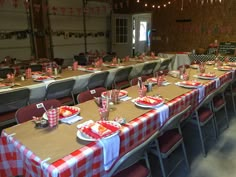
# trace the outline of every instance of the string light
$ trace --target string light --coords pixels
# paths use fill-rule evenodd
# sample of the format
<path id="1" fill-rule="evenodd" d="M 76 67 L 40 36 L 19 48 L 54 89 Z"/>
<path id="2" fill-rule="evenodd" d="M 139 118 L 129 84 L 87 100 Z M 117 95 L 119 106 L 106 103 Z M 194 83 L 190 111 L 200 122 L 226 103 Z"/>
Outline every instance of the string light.
<path id="1" fill-rule="evenodd" d="M 172 1 L 173 2 L 177 0 L 169 0 L 168 2 L 161 4 L 150 4 L 146 2 L 144 4 L 145 7 L 149 7 L 148 6 L 153 8 L 153 9 L 157 8 L 160 9 L 162 7 L 167 7 L 167 5 L 171 5 Z M 140 3 L 143 1 L 141 0 L 135 0 L 138 2 L 136 3 Z"/>
<path id="2" fill-rule="evenodd" d="M 149 7 L 148 6 L 153 8 L 154 9 L 160 9 L 162 7 L 166 8 L 168 6 L 172 4 L 174 4 L 172 3 L 178 0 L 170 0 L 165 2 L 167 3 L 159 4 L 155 4 L 157 3 L 151 4 L 150 4 L 146 2 L 144 1 L 146 1 L 148 0 L 137 0 L 137 4 L 138 3 L 142 4 L 141 3 L 139 3 L 143 1 L 145 2 L 143 2 L 145 7 Z M 216 2 L 221 3 L 225 1 L 222 0 L 188 0 L 190 4 L 191 3 L 195 3 L 199 4 L 200 2 L 200 5 L 204 6 L 204 5 L 209 3 L 213 4 L 214 3 L 218 3 Z M 185 10 L 184 9 L 184 0 L 182 0 L 181 3 L 181 11 Z"/>

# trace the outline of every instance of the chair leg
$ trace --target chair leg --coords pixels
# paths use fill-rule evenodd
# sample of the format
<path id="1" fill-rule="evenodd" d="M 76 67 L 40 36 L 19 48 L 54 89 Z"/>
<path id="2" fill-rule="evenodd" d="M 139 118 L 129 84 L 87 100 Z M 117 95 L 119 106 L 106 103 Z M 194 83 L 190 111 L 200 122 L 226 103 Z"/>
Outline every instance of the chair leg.
<path id="1" fill-rule="evenodd" d="M 165 170 L 164 165 L 163 159 L 160 151 L 159 142 L 157 141 L 155 141 L 157 151 L 158 155 L 157 153 L 159 160 L 160 164 L 163 177 L 167 177 Z"/>
<path id="2" fill-rule="evenodd" d="M 217 133 L 215 125 L 216 127 L 215 122 L 215 120 L 214 122 L 215 118 L 216 117 L 213 117 L 211 122 L 212 122 L 213 131 L 214 131 L 215 138 L 217 141 Z"/>
<path id="3" fill-rule="evenodd" d="M 231 92 L 231 96 L 233 105 L 234 113 L 236 113 L 236 112 L 235 99 L 232 93 Z"/>
<path id="4" fill-rule="evenodd" d="M 145 152 L 144 155 L 145 162 L 147 167 L 149 170 L 149 177 L 152 177 L 150 164 L 148 158 L 147 152 Z"/>
<path id="5" fill-rule="evenodd" d="M 227 110 L 226 103 L 224 107 L 224 108 L 226 119 L 226 126 L 228 129 L 229 125 L 229 122 Z"/>
<path id="6" fill-rule="evenodd" d="M 206 153 L 204 140 L 203 137 L 202 130 L 199 120 L 198 121 L 198 126 L 200 138 L 202 149 L 202 150 L 204 157 L 206 157 Z"/>
<path id="7" fill-rule="evenodd" d="M 190 168 L 188 160 L 185 146 L 183 140 L 181 144 L 183 145 L 182 146 L 183 152 L 186 165 L 186 166 L 189 171 Z"/>

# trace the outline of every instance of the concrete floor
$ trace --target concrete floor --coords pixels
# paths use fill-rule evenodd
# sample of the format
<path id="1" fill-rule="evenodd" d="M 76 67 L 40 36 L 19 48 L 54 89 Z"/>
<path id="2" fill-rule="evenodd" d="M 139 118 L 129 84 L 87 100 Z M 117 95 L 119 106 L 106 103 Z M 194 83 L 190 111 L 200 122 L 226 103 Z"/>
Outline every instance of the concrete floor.
<path id="1" fill-rule="evenodd" d="M 218 115 L 217 113 L 217 118 L 220 129 L 219 136 L 217 140 L 214 139 L 214 135 L 211 129 L 213 124 L 208 124 L 204 130 L 208 136 L 206 140 L 205 140 L 207 152 L 207 156 L 205 158 L 202 154 L 200 140 L 198 131 L 197 126 L 191 123 L 187 123 L 183 128 L 183 132 L 184 140 L 190 166 L 190 172 L 186 169 L 181 148 L 177 149 L 167 160 L 165 160 L 166 171 L 170 172 L 169 176 L 172 177 L 236 177 L 236 116 L 233 112 L 231 107 L 228 111 L 228 113 L 230 120 L 229 128 L 226 129 L 226 126 L 224 117 L 224 113 L 222 110 Z M 152 172 L 152 177 L 161 177 L 159 162 L 155 156 L 149 154 L 149 159 L 151 164 Z M 182 159 L 181 163 L 171 172 L 173 166 L 175 166 L 179 159 Z"/>

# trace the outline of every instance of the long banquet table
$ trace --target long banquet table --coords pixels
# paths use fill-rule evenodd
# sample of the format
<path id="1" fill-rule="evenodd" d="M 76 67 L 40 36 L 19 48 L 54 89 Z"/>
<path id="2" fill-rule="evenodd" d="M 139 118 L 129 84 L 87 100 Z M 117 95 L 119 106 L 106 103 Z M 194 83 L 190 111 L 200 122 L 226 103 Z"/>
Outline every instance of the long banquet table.
<path id="1" fill-rule="evenodd" d="M 144 65 L 145 64 L 149 62 L 156 62 L 157 64 L 155 71 L 156 70 L 157 70 L 161 62 L 166 59 L 160 58 L 156 58 L 158 59 L 149 59 L 146 61 L 142 62 L 134 60 L 134 59 L 130 61 L 122 63 L 117 67 L 102 66 L 97 72 L 109 71 L 109 74 L 106 82 L 106 86 L 111 89 L 112 82 L 114 78 L 114 75 L 117 70 L 118 69 L 123 67 L 132 66 L 133 68 L 130 74 L 131 79 L 132 78 L 137 77 L 137 76 L 141 71 Z M 73 94 L 77 94 L 88 89 L 86 87 L 87 85 L 88 79 L 94 72 L 83 71 L 81 70 L 75 71 L 67 69 L 64 69 L 61 74 L 59 74 L 56 80 L 71 79 L 75 79 L 75 84 L 73 90 Z M 43 100 L 46 92 L 46 84 L 42 82 L 36 82 L 32 79 L 27 79 L 23 81 L 22 82 L 20 78 L 16 78 L 16 85 L 10 90 L 14 89 L 12 90 L 22 87 L 26 87 L 30 89 L 30 103 L 34 103 L 39 102 Z M 4 89 L 1 89 L 0 91 L 4 91 Z"/>
<path id="2" fill-rule="evenodd" d="M 33 121 L 29 121 L 3 130 L 1 137 L 0 156 L 2 164 L 0 160 L 0 174 L 5 176 L 10 175 L 39 176 L 51 176 L 55 177 L 72 176 L 106 176 L 107 174 L 103 166 L 103 150 L 99 142 L 88 142 L 81 140 L 76 137 L 77 127 L 77 123 L 71 125 L 61 124 L 56 128 L 52 129 L 47 128 L 43 129 L 35 129 Z M 115 105 L 115 109 L 111 110 L 109 116 L 109 121 L 118 116 L 126 118 L 127 123 L 123 125 L 119 134 L 120 140 L 120 156 L 121 156 L 150 136 L 153 132 L 158 130 L 166 121 L 186 106 L 191 105 L 193 110 L 199 103 L 203 97 L 227 81 L 231 81 L 236 72 L 232 71 L 219 71 L 210 66 L 206 69 L 215 73 L 219 79 L 209 80 L 202 80 L 198 79 L 203 85 L 204 91 L 204 95 L 200 94 L 200 89 L 188 89 L 180 87 L 174 84 L 180 79 L 167 76 L 167 80 L 172 84 L 165 86 L 154 86 L 152 91 L 147 95 L 161 95 L 165 100 L 164 106 L 168 107 L 168 117 L 161 118 L 161 107 L 156 109 L 143 109 L 135 106 L 133 102 L 129 100 Z M 98 108 L 94 101 L 89 101 L 78 105 L 81 109 L 81 116 L 84 118 L 79 123 L 89 120 L 99 120 Z M 128 95 L 132 98 L 138 97 L 137 87 L 134 86 L 127 89 Z M 194 68 L 188 71 L 191 75 L 190 79 L 197 79 L 193 76 L 198 73 Z"/>

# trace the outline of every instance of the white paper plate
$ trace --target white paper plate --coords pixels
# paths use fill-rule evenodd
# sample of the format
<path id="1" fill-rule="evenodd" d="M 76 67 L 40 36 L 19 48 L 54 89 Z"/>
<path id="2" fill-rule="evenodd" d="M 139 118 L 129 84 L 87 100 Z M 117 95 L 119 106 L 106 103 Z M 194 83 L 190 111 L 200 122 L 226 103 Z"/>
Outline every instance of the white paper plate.
<path id="1" fill-rule="evenodd" d="M 195 65 L 197 64 L 193 65 L 195 64 L 189 66 L 194 69 L 198 69 L 199 67 L 199 65 Z"/>
<path id="2" fill-rule="evenodd" d="M 187 85 L 180 82 L 177 82 L 176 85 L 186 88 L 197 88 L 202 86 L 202 84 L 201 84 L 197 86 L 193 85 Z"/>
<path id="3" fill-rule="evenodd" d="M 203 76 L 198 75 L 197 77 L 200 79 L 211 80 L 213 80 L 217 78 L 215 75 L 215 77 L 211 77 Z"/>
<path id="4" fill-rule="evenodd" d="M 70 116 L 61 118 L 59 119 L 69 119 L 76 116 L 80 113 L 80 108 L 79 107 L 71 106 L 69 106 L 73 109 L 77 109 L 77 112 Z M 47 120 L 48 120 L 48 118 L 46 113 L 44 113 L 43 116 L 44 119 Z M 63 106 L 62 105 L 62 107 L 63 107 Z"/>
<path id="5" fill-rule="evenodd" d="M 54 80 L 54 77 L 42 79 L 39 79 L 38 77 L 34 79 L 34 81 L 39 82 L 47 81 L 52 80 Z"/>
<path id="6" fill-rule="evenodd" d="M 13 84 L 6 84 L 8 85 L 4 85 L 0 86 L 0 89 L 6 89 L 10 88 L 14 86 Z"/>
<path id="7" fill-rule="evenodd" d="M 233 69 L 231 68 L 218 68 L 218 70 L 223 71 L 231 71 Z"/>
<path id="8" fill-rule="evenodd" d="M 120 90 L 121 93 L 123 93 L 122 96 L 119 96 L 119 99 L 121 99 L 127 96 L 128 94 L 129 93 L 125 90 Z M 106 98 L 106 97 L 105 93 L 107 92 L 104 92 L 100 95 L 104 98 Z"/>
<path id="9" fill-rule="evenodd" d="M 138 103 L 135 99 L 134 101 L 134 104 L 137 106 L 144 108 L 156 108 L 162 106 L 164 104 L 164 100 L 163 98 L 162 102 L 156 105 L 152 105 L 142 104 Z"/>
<path id="10" fill-rule="evenodd" d="M 90 137 L 84 133 L 79 129 L 78 129 L 77 133 L 77 137 L 82 140 L 87 141 L 98 141 L 98 139 L 95 139 Z M 105 137 L 101 139 L 106 139 L 112 137 L 116 135 L 120 132 L 120 129 L 118 131 L 114 132 L 110 135 L 106 137 Z M 118 122 L 112 121 L 107 121 L 110 122 L 116 126 L 118 126 L 120 128 L 121 126 Z"/>

